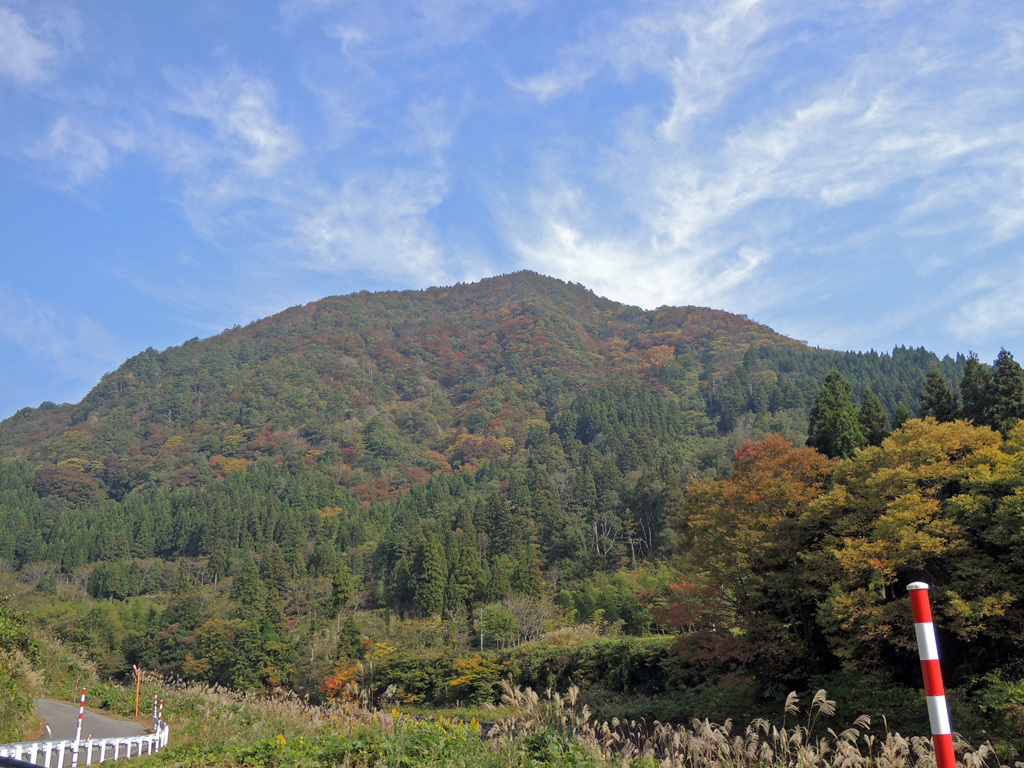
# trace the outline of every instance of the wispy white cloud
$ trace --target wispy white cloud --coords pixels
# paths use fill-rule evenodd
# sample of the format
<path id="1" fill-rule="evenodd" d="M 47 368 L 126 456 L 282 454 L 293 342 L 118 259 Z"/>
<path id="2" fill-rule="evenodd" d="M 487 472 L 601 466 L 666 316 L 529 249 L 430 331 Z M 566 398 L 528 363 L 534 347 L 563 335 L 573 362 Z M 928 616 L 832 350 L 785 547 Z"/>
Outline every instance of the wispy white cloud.
<path id="1" fill-rule="evenodd" d="M 31 357 L 47 361 L 55 372 L 66 379 L 94 378 L 110 368 L 117 360 L 117 350 L 113 339 L 101 324 L 85 316 L 72 314 L 41 303 L 31 297 L 14 295 L 0 288 L 0 337 L 19 347 Z"/>
<path id="2" fill-rule="evenodd" d="M 1020 298 L 1024 293 L 1024 258 L 1017 257 L 1010 262 L 1006 268 L 979 274 L 962 289 L 962 301 L 958 310 L 951 315 L 947 322 L 949 331 L 962 341 L 977 344 L 979 339 L 1005 338 L 1007 329 L 1024 327 L 1024 304 Z"/>
<path id="3" fill-rule="evenodd" d="M 443 274 L 443 253 L 429 216 L 443 200 L 448 186 L 443 156 L 451 141 L 453 128 L 442 102 L 415 100 L 406 107 L 404 120 L 392 130 L 404 137 L 391 151 L 399 160 L 385 170 L 344 156 L 344 149 L 306 146 L 300 130 L 282 118 L 274 87 L 235 66 L 221 77 L 169 74 L 176 93 L 171 101 L 172 125 L 161 137 L 159 150 L 169 170 L 183 181 L 185 210 L 195 230 L 227 251 L 246 255 L 236 269 L 247 274 L 247 285 L 260 275 L 272 282 L 280 282 L 282 270 L 294 273 L 283 282 L 302 283 L 301 272 L 372 276 L 420 280 L 433 279 Z"/>
<path id="4" fill-rule="evenodd" d="M 523 203 L 498 211 L 508 237 L 525 264 L 601 288 L 610 296 L 646 306 L 662 303 L 713 303 L 739 311 L 785 311 L 784 302 L 835 301 L 842 290 L 852 297 L 861 288 L 848 278 L 865 267 L 863 256 L 920 259 L 921 269 L 960 268 L 914 248 L 904 254 L 905 241 L 955 232 L 995 243 L 1023 233 L 1024 137 L 1019 117 L 1024 98 L 1021 80 L 1003 65 L 1020 59 L 1020 26 L 960 18 L 961 9 L 937 5 L 915 15 L 913 25 L 889 26 L 891 16 L 906 11 L 895 4 L 870 8 L 824 7 L 794 3 L 747 0 L 694 5 L 647 6 L 634 16 L 596 18 L 579 42 L 566 45 L 553 68 L 512 84 L 546 105 L 573 91 L 600 90 L 609 77 L 625 81 L 651 75 L 667 87 L 671 97 L 624 105 L 613 141 L 586 150 L 568 140 L 545 150 Z M 858 206 L 879 206 L 873 213 L 873 224 L 859 226 L 875 239 L 819 257 L 812 243 L 828 237 L 837 246 L 850 237 L 848 221 Z M 833 288 L 823 295 L 814 281 L 792 278 L 779 297 L 765 296 L 764 286 L 791 272 L 827 272 Z M 985 269 L 984 259 L 976 258 L 971 268 Z M 969 21 L 972 34 L 956 36 Z"/>
<path id="5" fill-rule="evenodd" d="M 661 127 L 670 136 L 677 126 L 713 108 L 729 91 L 732 85 L 755 71 L 765 54 L 767 32 L 783 23 L 776 3 L 776 19 L 770 20 L 763 9 L 768 3 L 761 0 L 732 0 L 704 5 L 669 3 L 647 4 L 645 12 L 632 15 L 605 13 L 595 15 L 585 27 L 579 41 L 566 46 L 559 52 L 557 65 L 547 71 L 512 82 L 515 87 L 543 101 L 559 97 L 583 87 L 605 69 L 621 79 L 630 79 L 642 72 L 654 74 L 672 85 L 674 93 L 672 101 L 663 112 Z"/>
<path id="6" fill-rule="evenodd" d="M 368 173 L 346 179 L 338 189 L 324 189 L 320 191 L 318 204 L 309 212 L 298 215 L 294 225 L 294 242 L 299 252 L 309 254 L 305 264 L 315 270 L 332 271 L 355 269 L 377 275 L 404 275 L 418 281 L 436 279 L 443 274 L 442 251 L 436 233 L 429 223 L 429 213 L 444 200 L 446 180 L 442 171 L 399 171 L 392 173 Z"/>
<path id="7" fill-rule="evenodd" d="M 385 5 L 369 0 L 283 0 L 280 5 L 281 16 L 287 25 L 294 26 L 312 20 L 323 22 L 325 33 L 342 44 L 346 54 L 353 55 L 357 49 L 376 55 L 401 51 L 407 54 L 463 44 L 486 31 L 498 18 L 509 15 L 520 17 L 527 15 L 536 5 L 535 0 L 409 0 Z"/>
<path id="8" fill-rule="evenodd" d="M 35 82 L 47 79 L 50 75 L 50 67 L 58 54 L 55 46 L 35 35 L 29 28 L 25 18 L 7 8 L 0 7 L 0 72 L 16 80 L 23 82 Z"/>
<path id="9" fill-rule="evenodd" d="M 270 82 L 247 75 L 236 67 L 216 76 L 189 76 L 170 71 L 167 76 L 177 93 L 169 105 L 172 112 L 203 121 L 213 130 L 189 133 L 190 139 L 180 159 L 181 163 L 195 171 L 195 164 L 214 161 L 218 167 L 228 164 L 254 178 L 268 178 L 301 152 L 302 147 L 294 132 L 276 116 L 276 92 Z"/>
<path id="10" fill-rule="evenodd" d="M 0 6 L 0 74 L 23 84 L 35 84 L 48 81 L 54 76 L 61 60 L 63 51 L 74 47 L 80 31 L 80 22 L 74 10 L 63 10 L 56 12 L 45 12 L 37 9 L 32 20 L 9 6 Z"/>
<path id="11" fill-rule="evenodd" d="M 59 185 L 68 187 L 82 185 L 102 175 L 108 168 L 111 158 L 109 149 L 105 143 L 87 130 L 73 124 L 70 118 L 66 115 L 57 119 L 48 134 L 28 148 L 27 154 L 35 159 L 45 161 L 57 173 Z"/>
<path id="12" fill-rule="evenodd" d="M 414 0 L 413 6 L 420 38 L 438 47 L 464 43 L 480 35 L 498 18 L 510 14 L 521 17 L 529 13 L 535 6 L 534 0 Z"/>

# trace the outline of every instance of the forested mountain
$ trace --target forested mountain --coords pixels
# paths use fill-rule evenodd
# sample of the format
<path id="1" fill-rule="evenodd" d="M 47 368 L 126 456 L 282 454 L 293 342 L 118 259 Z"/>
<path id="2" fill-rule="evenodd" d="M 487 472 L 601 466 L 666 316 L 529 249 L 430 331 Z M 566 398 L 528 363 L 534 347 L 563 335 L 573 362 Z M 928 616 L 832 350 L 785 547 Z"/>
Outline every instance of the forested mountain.
<path id="1" fill-rule="evenodd" d="M 851 381 L 858 396 L 869 385 L 891 414 L 901 399 L 914 409 L 926 373 L 937 368 L 955 385 L 965 361 L 938 358 L 925 350 L 897 348 L 892 354 L 835 352 L 811 348 L 742 317 L 710 309 L 665 307 L 647 312 L 597 297 L 581 286 L 524 272 L 445 288 L 332 297 L 162 352 L 148 349 L 109 374 L 80 404 L 24 409 L 0 425 L 0 452 L 43 469 L 40 490 L 73 499 L 122 498 L 135 488 L 195 486 L 246 468 L 258 458 L 327 469 L 362 498 L 424 480 L 432 473 L 508 458 L 527 445 L 531 430 L 553 430 L 563 439 L 595 446 L 625 471 L 648 463 L 671 442 L 727 433 L 754 420 L 809 408 L 824 377 L 834 369 Z"/>
<path id="2" fill-rule="evenodd" d="M 863 353 L 817 350 L 738 315 L 691 306 L 646 311 L 599 298 L 584 288 L 521 271 L 471 285 L 328 298 L 165 351 L 146 350 L 106 377 L 79 403 L 22 410 L 0 425 L 0 565 L 31 591 L 66 599 L 61 610 L 36 609 L 43 622 L 84 648 L 107 671 L 143 668 L 245 689 L 279 687 L 330 696 L 347 681 L 343 660 L 377 648 L 342 610 L 358 606 L 380 637 L 413 637 L 418 648 L 464 648 L 471 625 L 496 652 L 566 624 L 632 634 L 680 633 L 676 687 L 685 691 L 735 678 L 757 639 L 763 692 L 772 689 L 764 668 L 793 684 L 860 663 L 841 640 L 863 612 L 831 597 L 830 586 L 850 577 L 837 570 L 837 542 L 855 542 L 849 497 L 831 488 L 862 481 L 884 457 L 934 473 L 933 444 L 959 435 L 1010 479 L 993 489 L 957 475 L 948 487 L 994 506 L 1018 485 L 1014 426 L 1024 413 L 1024 374 L 1006 351 L 988 368 L 975 357 L 940 358 L 922 348 Z M 446 662 L 396 660 L 388 674 L 410 695 L 434 697 L 462 690 L 461 664 L 484 675 L 473 696 L 490 697 L 506 663 L 449 654 Z M 1008 599 L 993 605 L 967 569 L 952 587 L 969 610 L 1010 615 L 1000 637 L 1012 638 L 1019 624 Z M 901 563 L 872 576 L 862 601 L 894 601 L 907 571 Z M 649 671 L 616 682 L 656 693 L 668 678 Z M 885 440 L 891 418 L 899 424 L 921 408 L 931 418 Z M 628 665 L 664 664 L 638 647 Z M 565 658 L 552 656 L 550 675 L 567 675 Z M 921 491 L 947 506 L 947 498 L 924 480 Z"/>
<path id="3" fill-rule="evenodd" d="M 482 555 L 511 554 L 484 500 L 495 491 L 521 488 L 521 498 L 503 492 L 501 502 L 530 523 L 543 568 L 560 562 L 584 573 L 656 552 L 664 536 L 660 497 L 666 485 L 728 465 L 739 438 L 778 430 L 802 442 L 809 407 L 828 372 L 840 371 L 859 393 L 869 386 L 891 414 L 901 400 L 914 408 L 926 374 L 936 369 L 956 384 L 965 362 L 901 347 L 888 354 L 843 353 L 811 348 L 741 316 L 693 306 L 645 311 L 597 297 L 581 286 L 525 272 L 445 288 L 332 297 L 165 351 L 145 350 L 108 375 L 80 404 L 24 409 L 0 425 L 0 454 L 6 459 L 0 554 L 17 566 L 42 559 L 64 569 L 125 556 L 207 556 L 219 545 L 227 551 L 262 551 L 270 540 L 286 548 L 290 562 L 312 552 L 327 520 L 334 549 L 386 544 L 394 515 L 380 504 L 420 507 L 413 519 L 441 518 L 440 529 L 453 530 L 459 520 L 427 494 L 464 495 L 482 505 L 483 533 L 495 544 Z"/>

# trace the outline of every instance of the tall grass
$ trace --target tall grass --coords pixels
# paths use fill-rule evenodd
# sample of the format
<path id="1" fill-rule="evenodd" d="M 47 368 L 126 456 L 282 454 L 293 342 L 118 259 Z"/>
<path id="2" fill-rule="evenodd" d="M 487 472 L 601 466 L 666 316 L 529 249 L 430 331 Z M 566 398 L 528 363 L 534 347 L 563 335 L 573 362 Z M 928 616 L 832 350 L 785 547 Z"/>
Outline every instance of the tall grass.
<path id="1" fill-rule="evenodd" d="M 803 710 L 795 693 L 788 697 L 781 722 L 758 719 L 743 728 L 696 719 L 683 726 L 641 721 L 596 721 L 574 686 L 565 695 L 550 691 L 543 694 L 502 682 L 502 715 L 493 724 L 465 723 L 444 718 L 414 718 L 397 711 L 370 711 L 356 695 L 350 702 L 313 706 L 294 696 L 271 697 L 237 693 L 222 688 L 166 681 L 159 684 L 171 733 L 170 748 L 154 758 L 165 765 L 274 767 L 299 766 L 463 766 L 467 768 L 515 768 L 540 765 L 653 768 L 935 768 L 931 739 L 926 736 L 905 737 L 882 726 L 874 729 L 865 715 L 841 731 L 832 727 L 835 704 L 820 690 Z M 989 744 L 976 748 L 957 740 L 958 764 L 964 768 L 1005 768 Z M 114 712 L 134 711 L 134 687 L 102 686 L 97 692 Z"/>
<path id="2" fill-rule="evenodd" d="M 884 727 L 879 733 L 871 730 L 870 718 L 861 715 L 850 727 L 838 732 L 826 724 L 835 711 L 835 703 L 820 689 L 805 711 L 801 712 L 797 695 L 791 692 L 785 703 L 785 718 L 778 726 L 760 717 L 741 730 L 727 720 L 723 725 L 697 719 L 683 726 L 654 722 L 622 721 L 598 722 L 592 718 L 587 705 L 579 706 L 579 690 L 573 685 L 565 696 L 549 690 L 544 696 L 504 681 L 502 699 L 514 714 L 498 722 L 490 735 L 499 742 L 527 738 L 538 732 L 555 732 L 580 743 L 608 762 L 627 765 L 635 761 L 673 768 L 925 768 L 936 766 L 931 737 L 917 736 L 905 737 Z M 955 743 L 959 764 L 967 768 L 998 768 L 1002 765 L 994 749 L 987 743 L 976 749 L 960 738 Z M 1014 768 L 1024 768 L 1023 762 L 1014 762 Z"/>

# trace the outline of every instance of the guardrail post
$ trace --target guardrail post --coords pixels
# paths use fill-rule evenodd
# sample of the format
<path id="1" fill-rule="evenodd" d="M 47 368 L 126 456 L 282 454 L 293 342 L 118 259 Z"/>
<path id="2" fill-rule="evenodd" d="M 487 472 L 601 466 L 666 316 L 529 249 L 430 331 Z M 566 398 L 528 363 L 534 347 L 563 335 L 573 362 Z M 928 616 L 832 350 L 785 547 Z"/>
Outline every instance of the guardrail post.
<path id="1" fill-rule="evenodd" d="M 953 748 L 952 733 L 942 677 L 938 650 L 928 593 L 929 585 L 922 582 L 914 582 L 907 586 L 911 599 L 928 711 L 937 765 L 937 768 L 956 768 L 955 752 Z"/>

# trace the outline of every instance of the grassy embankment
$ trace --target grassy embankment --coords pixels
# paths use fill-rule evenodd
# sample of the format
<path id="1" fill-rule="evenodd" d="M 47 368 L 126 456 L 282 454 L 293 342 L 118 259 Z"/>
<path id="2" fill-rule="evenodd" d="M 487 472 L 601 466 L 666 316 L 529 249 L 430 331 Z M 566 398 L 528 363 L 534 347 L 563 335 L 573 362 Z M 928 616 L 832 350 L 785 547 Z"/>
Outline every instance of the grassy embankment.
<path id="1" fill-rule="evenodd" d="M 370 712 L 357 701 L 311 706 L 294 697 L 277 698 L 248 695 L 202 686 L 145 681 L 140 694 L 144 716 L 155 692 L 166 701 L 165 717 L 172 729 L 171 746 L 152 760 L 170 766 L 225 766 L 253 768 L 284 768 L 290 766 L 334 766 L 356 768 L 375 766 L 458 766 L 466 768 L 524 768 L 543 765 L 708 768 L 722 766 L 733 768 L 926 768 L 934 763 L 930 740 L 879 730 L 864 716 L 848 727 L 832 722 L 834 705 L 821 690 L 803 711 L 792 693 L 777 724 L 759 718 L 745 727 L 695 720 L 685 726 L 632 721 L 597 722 L 580 702 L 577 689 L 542 696 L 504 683 L 501 707 L 487 710 L 494 722 L 483 739 L 480 722 L 441 717 L 419 719 L 397 710 Z M 123 717 L 134 716 L 135 688 L 97 682 L 77 659 L 60 646 L 47 644 L 45 672 L 39 684 L 51 690 L 71 690 L 83 683 L 89 684 L 89 704 Z M 995 768 L 1001 764 L 990 747 L 975 750 L 961 744 L 960 763 L 968 768 Z"/>

